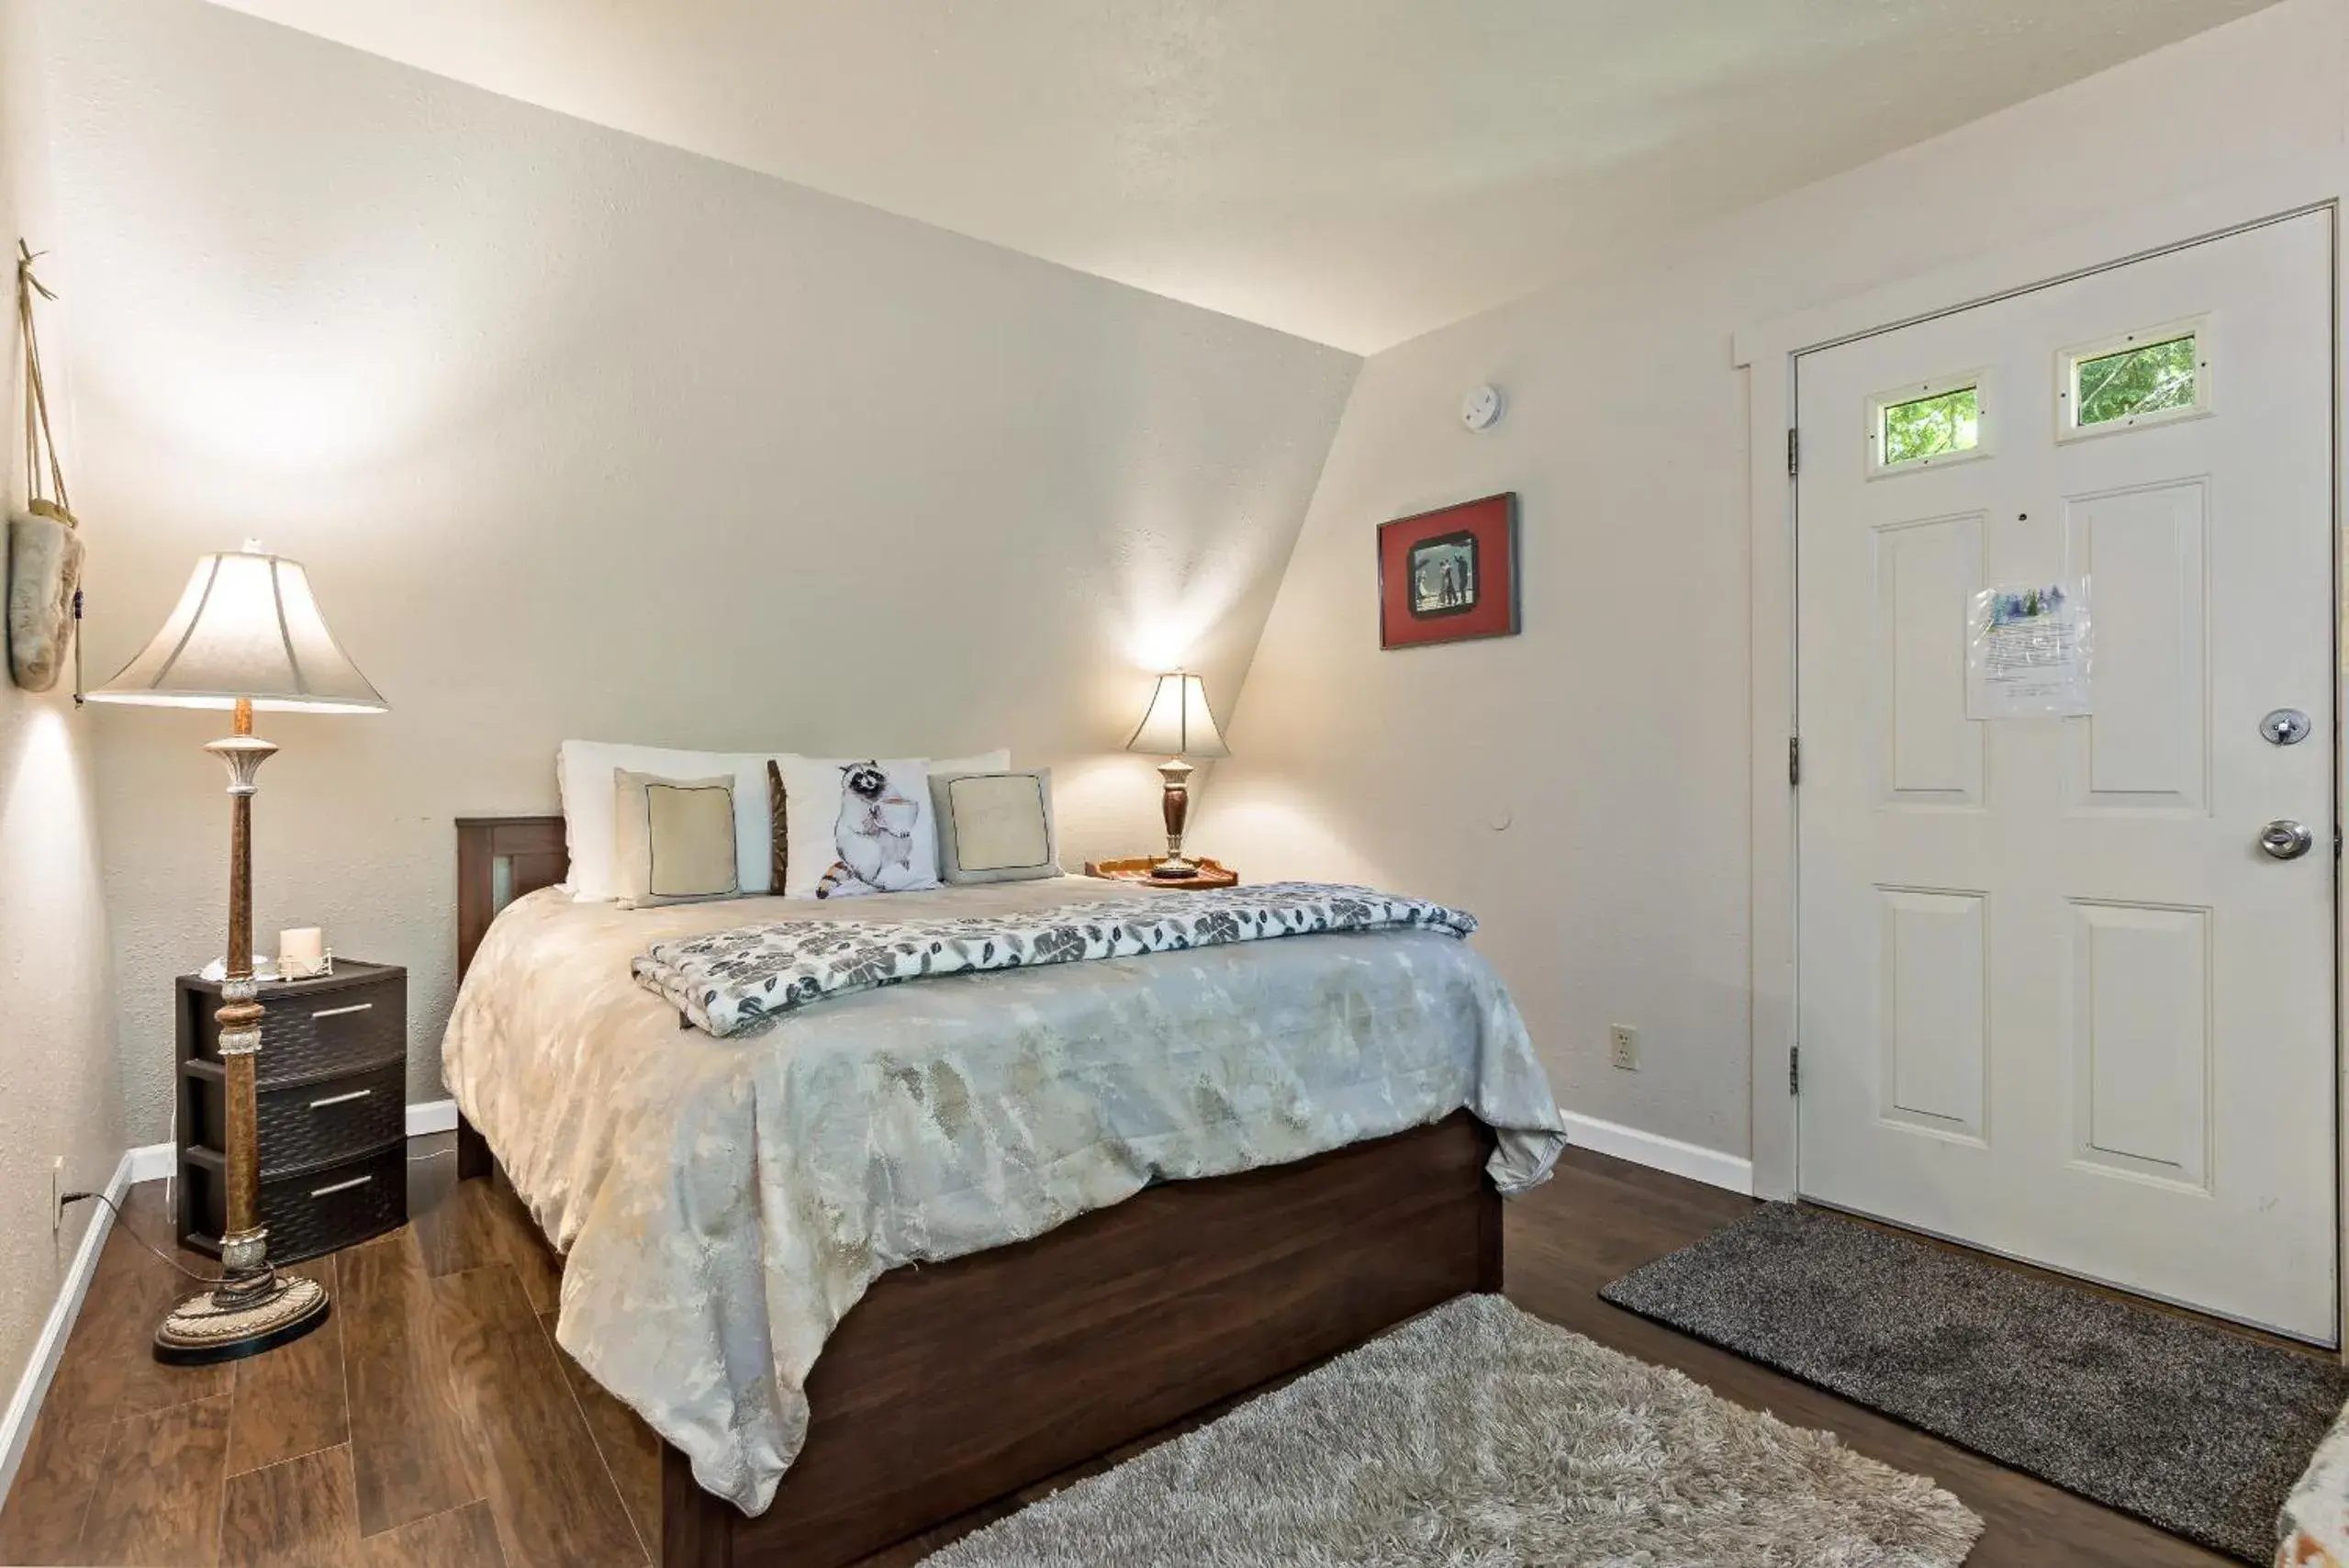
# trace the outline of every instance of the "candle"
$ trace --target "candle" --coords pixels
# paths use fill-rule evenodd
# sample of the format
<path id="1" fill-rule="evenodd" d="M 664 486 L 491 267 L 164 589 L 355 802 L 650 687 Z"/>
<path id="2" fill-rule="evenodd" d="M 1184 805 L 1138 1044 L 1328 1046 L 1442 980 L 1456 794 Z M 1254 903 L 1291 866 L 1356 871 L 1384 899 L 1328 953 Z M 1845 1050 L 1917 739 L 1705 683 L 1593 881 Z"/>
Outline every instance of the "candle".
<path id="1" fill-rule="evenodd" d="M 290 979 L 318 975 L 324 970 L 324 948 L 322 929 L 317 928 L 299 928 L 280 932 L 278 964 L 280 974 Z"/>

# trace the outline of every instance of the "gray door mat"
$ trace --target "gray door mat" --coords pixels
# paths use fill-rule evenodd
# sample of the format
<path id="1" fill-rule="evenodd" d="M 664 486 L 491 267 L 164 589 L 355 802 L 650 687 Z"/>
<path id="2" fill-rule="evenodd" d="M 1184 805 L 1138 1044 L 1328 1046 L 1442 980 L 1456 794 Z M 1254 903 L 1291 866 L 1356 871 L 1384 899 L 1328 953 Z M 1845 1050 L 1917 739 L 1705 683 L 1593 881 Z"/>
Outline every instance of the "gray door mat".
<path id="1" fill-rule="evenodd" d="M 2277 1509 L 2349 1394 L 2349 1371 L 2322 1356 L 2271 1346 L 2219 1327 L 2038 1277 L 1814 1209 L 1773 1202 L 1736 1224 L 1633 1271 L 1601 1290 L 1602 1299 L 2249 1563 L 2272 1561 Z"/>

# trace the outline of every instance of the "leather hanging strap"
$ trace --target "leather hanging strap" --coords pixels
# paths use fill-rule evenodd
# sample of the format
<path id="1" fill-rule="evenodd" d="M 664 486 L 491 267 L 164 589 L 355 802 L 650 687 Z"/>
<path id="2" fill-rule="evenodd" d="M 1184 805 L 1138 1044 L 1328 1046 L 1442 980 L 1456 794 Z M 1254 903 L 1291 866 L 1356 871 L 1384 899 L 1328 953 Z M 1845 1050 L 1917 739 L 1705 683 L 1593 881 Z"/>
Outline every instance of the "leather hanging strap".
<path id="1" fill-rule="evenodd" d="M 17 308 L 23 352 L 25 387 L 25 451 L 28 509 L 38 515 L 50 515 L 70 527 L 75 526 L 61 462 L 51 431 L 35 322 L 35 295 L 47 301 L 57 297 L 39 281 L 31 270 L 36 255 L 20 237 L 17 267 Z"/>

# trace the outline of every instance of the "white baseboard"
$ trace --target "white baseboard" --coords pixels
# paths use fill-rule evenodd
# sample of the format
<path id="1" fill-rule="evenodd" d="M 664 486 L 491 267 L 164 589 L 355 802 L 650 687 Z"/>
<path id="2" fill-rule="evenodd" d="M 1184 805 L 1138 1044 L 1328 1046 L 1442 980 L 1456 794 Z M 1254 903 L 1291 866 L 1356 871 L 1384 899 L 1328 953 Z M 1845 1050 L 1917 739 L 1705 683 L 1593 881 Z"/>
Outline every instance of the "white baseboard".
<path id="1" fill-rule="evenodd" d="M 455 1130 L 458 1112 L 452 1098 L 432 1102 L 409 1103 L 406 1109 L 406 1131 L 410 1137 Z"/>
<path id="2" fill-rule="evenodd" d="M 1751 1160 L 1624 1126 L 1561 1110 L 1572 1145 L 1750 1196 L 1754 1192 Z"/>
<path id="3" fill-rule="evenodd" d="M 92 1204 L 90 1219 L 24 1371 L 0 1418 L 0 1503 L 4 1503 L 22 1461 L 38 1411 L 57 1369 L 74 1322 L 95 1275 L 115 1216 L 105 1204 Z M 106 1197 L 118 1204 L 134 1181 L 134 1161 L 153 1149 L 125 1151 L 105 1189 Z M 172 1145 L 160 1147 L 168 1164 Z"/>
<path id="4" fill-rule="evenodd" d="M 176 1162 L 176 1148 L 174 1143 L 166 1142 L 132 1148 L 124 1156 L 124 1166 L 128 1170 L 129 1182 L 136 1183 L 166 1179 L 173 1175 Z"/>

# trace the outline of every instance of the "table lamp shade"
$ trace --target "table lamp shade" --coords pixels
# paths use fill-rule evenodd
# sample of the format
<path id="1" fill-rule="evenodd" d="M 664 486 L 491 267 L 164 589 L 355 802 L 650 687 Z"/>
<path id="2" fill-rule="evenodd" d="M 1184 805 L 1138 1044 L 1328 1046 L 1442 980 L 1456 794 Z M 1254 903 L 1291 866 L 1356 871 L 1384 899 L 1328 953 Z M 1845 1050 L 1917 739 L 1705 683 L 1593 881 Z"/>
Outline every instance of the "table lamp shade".
<path id="1" fill-rule="evenodd" d="M 1177 672 L 1160 676 L 1149 707 L 1126 750 L 1155 755 L 1216 759 L 1230 756 L 1210 709 L 1201 676 Z"/>
<path id="2" fill-rule="evenodd" d="M 89 700 L 202 708 L 232 708 L 241 698 L 260 711 L 376 712 L 388 705 L 340 646 L 323 620 L 302 566 L 248 545 L 244 552 L 207 555 L 199 561 L 176 607 L 150 643 L 107 685 L 88 694 Z"/>

